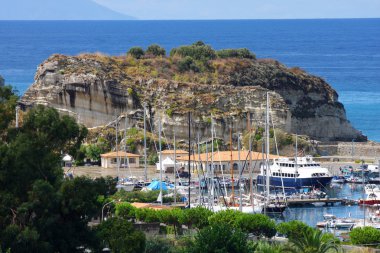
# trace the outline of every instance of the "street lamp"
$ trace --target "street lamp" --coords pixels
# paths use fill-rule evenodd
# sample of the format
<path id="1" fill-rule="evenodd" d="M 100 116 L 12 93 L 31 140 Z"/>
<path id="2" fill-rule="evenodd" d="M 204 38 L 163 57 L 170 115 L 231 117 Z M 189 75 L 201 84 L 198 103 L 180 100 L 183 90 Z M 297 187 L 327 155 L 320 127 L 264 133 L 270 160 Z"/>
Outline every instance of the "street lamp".
<path id="1" fill-rule="evenodd" d="M 101 215 L 101 223 L 104 219 L 104 208 L 108 205 L 115 202 L 117 200 L 113 200 L 103 205 Z"/>

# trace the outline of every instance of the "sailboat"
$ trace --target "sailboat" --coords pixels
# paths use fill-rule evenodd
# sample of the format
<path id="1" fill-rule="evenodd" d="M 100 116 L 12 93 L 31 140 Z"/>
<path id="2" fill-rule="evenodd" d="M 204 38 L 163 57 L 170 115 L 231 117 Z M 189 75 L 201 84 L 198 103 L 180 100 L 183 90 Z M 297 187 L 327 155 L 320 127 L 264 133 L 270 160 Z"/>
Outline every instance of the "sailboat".
<path id="1" fill-rule="evenodd" d="M 120 178 L 121 156 L 120 158 L 119 154 L 119 150 L 118 135 L 118 127 L 119 121 L 117 116 L 116 121 L 116 143 L 117 161 L 117 165 L 118 181 L 116 187 L 119 190 L 123 190 L 128 192 L 133 191 L 135 187 L 135 183 L 129 179 L 127 178 Z M 124 149 L 124 153 L 125 155 L 124 160 L 123 167 L 129 167 L 128 164 L 128 159 L 126 149 L 126 137 L 127 119 L 127 115 L 125 115 L 125 122 L 124 141 L 125 146 Z"/>
<path id="2" fill-rule="evenodd" d="M 267 213 L 283 213 L 284 211 L 287 207 L 287 205 L 281 202 L 274 200 L 270 198 L 270 174 L 269 151 L 269 144 L 270 146 L 269 137 L 269 94 L 267 91 L 266 98 L 266 109 L 265 132 L 266 136 L 265 145 L 266 150 L 265 153 L 265 161 L 263 165 L 261 167 L 261 172 L 263 176 L 265 175 L 265 184 L 264 181 L 264 177 L 262 179 L 263 184 L 264 182 L 265 190 L 264 211 L 265 215 Z M 260 174 L 257 178 L 259 179 Z M 282 185 L 283 187 L 283 183 L 281 180 Z"/>

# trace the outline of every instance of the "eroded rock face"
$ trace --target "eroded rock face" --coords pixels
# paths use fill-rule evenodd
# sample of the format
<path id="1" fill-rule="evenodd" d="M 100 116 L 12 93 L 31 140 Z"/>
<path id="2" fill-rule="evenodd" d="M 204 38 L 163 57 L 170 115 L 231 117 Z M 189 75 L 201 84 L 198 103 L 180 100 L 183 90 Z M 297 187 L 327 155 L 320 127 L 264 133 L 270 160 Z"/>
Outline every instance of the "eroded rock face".
<path id="1" fill-rule="evenodd" d="M 159 119 L 161 119 L 166 136 L 170 138 L 175 130 L 177 138 L 187 139 L 188 127 L 187 112 L 192 112 L 193 130 L 206 137 L 210 136 L 211 114 L 214 119 L 217 136 L 228 141 L 229 129 L 232 125 L 234 132 L 243 132 L 251 122 L 253 127 L 264 126 L 264 121 L 266 92 L 270 91 L 272 119 L 275 126 L 289 132 L 304 134 L 318 140 L 365 140 L 365 136 L 351 126 L 347 119 L 343 105 L 338 102 L 338 95 L 327 83 L 320 78 L 312 76 L 300 70 L 289 69 L 275 61 L 260 61 L 234 60 L 223 62 L 223 67 L 217 66 L 220 62 L 213 62 L 217 74 L 209 73 L 212 78 L 204 82 L 196 82 L 190 78 L 199 78 L 191 73 L 189 82 L 177 81 L 175 73 L 171 76 L 160 67 L 156 67 L 154 74 L 149 68 L 150 61 L 131 66 L 124 59 L 113 57 L 80 56 L 74 57 L 54 55 L 39 66 L 33 84 L 24 95 L 21 100 L 25 105 L 43 104 L 57 108 L 60 112 L 72 115 L 88 127 L 104 125 L 115 119 L 116 116 L 127 112 L 131 120 L 130 124 L 141 126 L 142 105 L 146 102 L 148 115 L 153 130 L 157 129 Z M 148 68 L 148 75 L 142 75 L 139 68 Z M 165 64 L 169 64 L 167 60 L 163 60 Z"/>

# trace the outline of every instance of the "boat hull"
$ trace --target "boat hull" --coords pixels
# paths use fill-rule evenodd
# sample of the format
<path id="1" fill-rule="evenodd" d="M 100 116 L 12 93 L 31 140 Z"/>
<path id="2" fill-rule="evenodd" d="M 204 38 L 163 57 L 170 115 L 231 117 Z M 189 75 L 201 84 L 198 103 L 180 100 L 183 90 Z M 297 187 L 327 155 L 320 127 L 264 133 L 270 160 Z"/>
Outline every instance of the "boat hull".
<path id="1" fill-rule="evenodd" d="M 276 187 L 280 188 L 283 186 L 286 188 L 297 188 L 310 187 L 314 187 L 318 188 L 327 186 L 331 182 L 332 178 L 333 177 L 324 177 L 302 178 L 285 178 L 277 177 L 270 177 L 270 183 L 271 187 Z M 265 177 L 261 175 L 258 175 L 257 180 L 258 185 L 263 185 L 265 182 Z"/>
<path id="2" fill-rule="evenodd" d="M 378 200 L 372 199 L 374 200 L 359 200 L 359 205 L 375 205 L 380 204 L 380 199 Z"/>

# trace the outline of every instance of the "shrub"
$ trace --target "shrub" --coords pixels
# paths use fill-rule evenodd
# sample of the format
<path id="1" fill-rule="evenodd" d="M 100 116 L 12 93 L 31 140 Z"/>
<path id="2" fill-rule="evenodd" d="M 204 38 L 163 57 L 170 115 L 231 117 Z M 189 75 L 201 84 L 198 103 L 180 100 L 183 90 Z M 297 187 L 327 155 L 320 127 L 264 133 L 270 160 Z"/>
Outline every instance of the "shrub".
<path id="1" fill-rule="evenodd" d="M 127 53 L 127 55 L 134 57 L 132 58 L 140 59 L 143 55 L 144 57 L 144 50 L 140 47 L 132 47 L 132 49 L 131 47 Z"/>
<path id="2" fill-rule="evenodd" d="M 157 57 L 158 56 L 165 56 L 166 54 L 166 50 L 158 45 L 157 44 L 153 44 L 151 45 L 147 48 L 146 53 L 148 55 L 152 55 Z"/>
<path id="3" fill-rule="evenodd" d="M 217 56 L 220 58 L 239 58 L 252 59 L 256 59 L 256 56 L 249 50 L 245 48 L 240 48 L 242 49 L 223 49 L 216 52 Z"/>
<path id="4" fill-rule="evenodd" d="M 180 60 L 177 65 L 178 65 L 178 69 L 180 72 L 184 72 L 192 70 L 194 72 L 199 72 L 199 69 L 196 63 L 191 56 L 186 56 L 186 57 Z"/>
<path id="5" fill-rule="evenodd" d="M 380 243 L 380 231 L 375 228 L 371 227 L 367 227 L 359 228 L 361 227 L 357 228 L 354 228 L 350 233 L 350 237 L 352 244 L 357 245 L 365 245 L 372 244 L 376 245 Z"/>
<path id="6" fill-rule="evenodd" d="M 175 56 L 184 57 L 188 56 L 196 60 L 205 61 L 213 59 L 217 58 L 216 57 L 215 49 L 213 51 L 212 47 L 200 41 L 197 42 L 189 46 L 181 46 L 177 48 L 173 48 L 170 53 L 170 56 Z"/>

